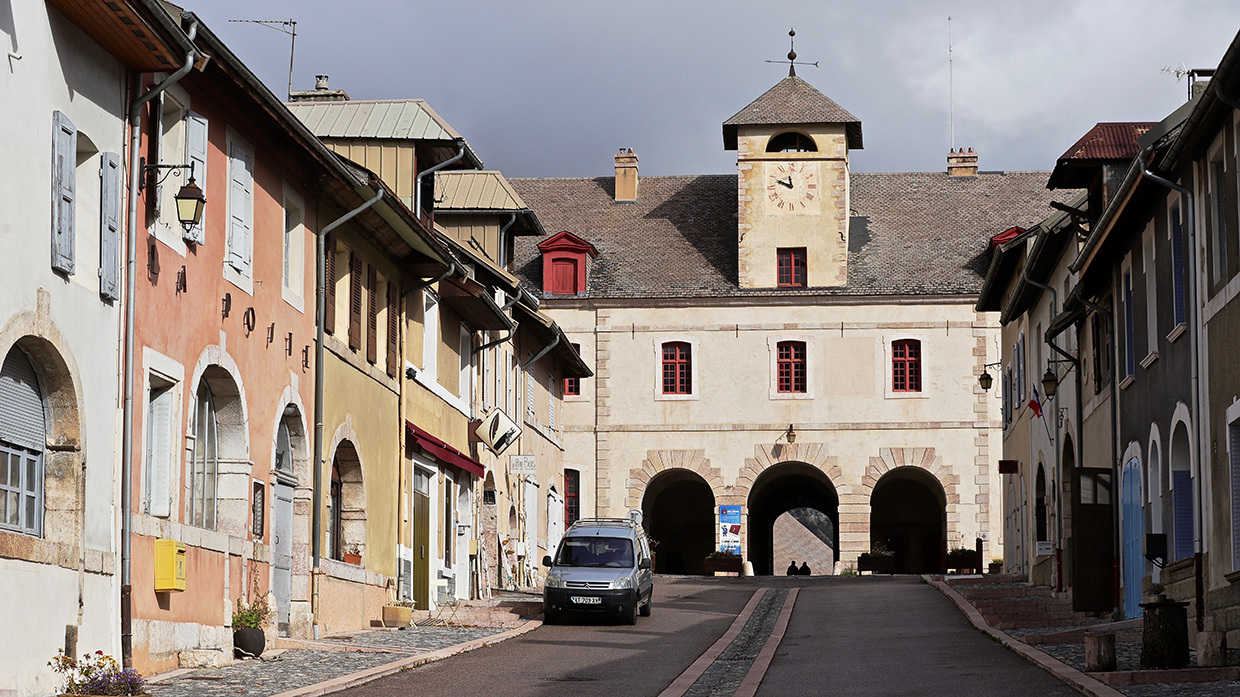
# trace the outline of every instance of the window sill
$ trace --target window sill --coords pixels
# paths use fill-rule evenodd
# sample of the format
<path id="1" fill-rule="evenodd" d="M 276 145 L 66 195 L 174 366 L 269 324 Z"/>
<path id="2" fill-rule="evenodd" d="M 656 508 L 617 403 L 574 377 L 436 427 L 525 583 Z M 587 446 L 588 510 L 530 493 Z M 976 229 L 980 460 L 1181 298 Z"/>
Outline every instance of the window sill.
<path id="1" fill-rule="evenodd" d="M 1151 365 L 1159 358 L 1159 354 L 1157 351 L 1153 351 L 1140 361 L 1140 365 L 1143 369 L 1147 369 Z"/>
<path id="2" fill-rule="evenodd" d="M 1235 584 L 1240 584 L 1240 569 L 1238 569 L 1230 573 L 1224 574 L 1224 579 L 1230 583 Z"/>
<path id="3" fill-rule="evenodd" d="M 282 287 L 282 297 L 285 302 L 300 313 L 304 314 L 304 299 L 293 290 L 287 287 Z"/>
<path id="4" fill-rule="evenodd" d="M 1176 325 L 1166 336 L 1168 342 L 1174 342 L 1187 331 L 1187 324 L 1182 322 Z"/>
<path id="5" fill-rule="evenodd" d="M 928 396 L 925 392 L 919 391 L 912 391 L 902 392 L 888 391 L 885 395 L 885 399 L 921 399 L 928 398 Z"/>
<path id="6" fill-rule="evenodd" d="M 1135 381 L 1135 377 L 1132 375 L 1128 375 L 1122 379 L 1119 383 L 1119 388 L 1122 390 L 1127 388 L 1132 385 Z"/>
<path id="7" fill-rule="evenodd" d="M 246 276 L 225 262 L 223 273 L 223 278 L 227 281 L 231 283 L 237 288 L 248 295 L 253 296 L 253 278 Z"/>
<path id="8" fill-rule="evenodd" d="M 468 418 L 474 418 L 471 412 L 467 407 L 460 399 L 438 383 L 437 380 L 432 379 L 422 371 L 417 371 L 413 380 L 427 389 L 449 405 Z"/>
<path id="9" fill-rule="evenodd" d="M 814 395 L 808 392 L 771 392 L 768 397 L 772 400 L 806 400 L 813 399 Z"/>
<path id="10" fill-rule="evenodd" d="M 655 401 L 697 401 L 699 397 L 698 393 L 684 394 L 665 394 L 659 393 L 654 396 Z"/>

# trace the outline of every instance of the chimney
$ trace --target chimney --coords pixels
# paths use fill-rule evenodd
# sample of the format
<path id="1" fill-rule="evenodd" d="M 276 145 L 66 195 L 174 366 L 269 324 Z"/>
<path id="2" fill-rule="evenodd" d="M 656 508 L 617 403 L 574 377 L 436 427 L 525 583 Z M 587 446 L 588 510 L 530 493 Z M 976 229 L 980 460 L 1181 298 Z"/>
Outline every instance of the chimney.
<path id="1" fill-rule="evenodd" d="M 333 90 L 329 88 L 329 76 L 324 74 L 315 75 L 315 86 L 314 90 L 291 91 L 289 95 L 289 102 L 336 102 L 349 101 L 349 95 L 343 90 Z"/>
<path id="2" fill-rule="evenodd" d="M 950 177 L 976 177 L 978 174 L 978 154 L 971 148 L 967 149 L 967 153 L 963 147 L 957 150 L 954 149 L 949 151 L 947 167 L 947 172 Z"/>
<path id="3" fill-rule="evenodd" d="M 614 155 L 615 165 L 615 202 L 636 202 L 638 182 L 638 157 L 631 148 L 622 148 Z"/>

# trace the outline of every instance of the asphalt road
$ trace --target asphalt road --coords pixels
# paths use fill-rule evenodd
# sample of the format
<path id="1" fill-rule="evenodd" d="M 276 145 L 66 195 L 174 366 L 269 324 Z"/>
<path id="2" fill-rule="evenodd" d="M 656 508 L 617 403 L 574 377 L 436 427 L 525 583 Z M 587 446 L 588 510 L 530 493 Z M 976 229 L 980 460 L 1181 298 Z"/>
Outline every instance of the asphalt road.
<path id="1" fill-rule="evenodd" d="M 759 697 L 790 697 L 803 695 L 998 696 L 1067 696 L 1076 694 L 1047 673 L 1025 661 L 972 627 L 947 598 L 915 577 L 846 577 L 707 579 L 657 577 L 654 614 L 632 626 L 587 622 L 543 627 L 521 637 L 420 668 L 405 671 L 344 692 L 345 697 L 496 697 L 591 695 L 656 697 L 725 632 L 757 588 L 800 587 L 790 624 L 758 692 Z"/>

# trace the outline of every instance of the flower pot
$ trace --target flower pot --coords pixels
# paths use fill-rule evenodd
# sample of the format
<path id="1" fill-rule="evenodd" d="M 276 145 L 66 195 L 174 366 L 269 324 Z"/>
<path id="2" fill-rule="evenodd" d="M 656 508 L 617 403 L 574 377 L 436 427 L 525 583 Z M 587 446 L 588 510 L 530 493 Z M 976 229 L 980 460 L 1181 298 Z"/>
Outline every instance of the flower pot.
<path id="1" fill-rule="evenodd" d="M 260 656 L 265 648 L 265 635 L 262 629 L 254 628 L 239 628 L 234 630 L 234 654 L 235 658 L 255 657 Z"/>
<path id="2" fill-rule="evenodd" d="M 343 553 L 343 562 L 354 565 L 361 565 L 361 554 L 357 553 Z"/>
<path id="3" fill-rule="evenodd" d="M 988 574 L 998 574 L 1002 573 L 1002 569 L 1003 565 L 1002 562 L 991 562 L 988 566 Z"/>
<path id="4" fill-rule="evenodd" d="M 718 573 L 735 573 L 739 575 L 743 566 L 743 559 L 739 556 L 732 556 L 728 557 L 707 557 L 705 560 L 705 571 L 707 576 L 712 576 Z"/>
<path id="5" fill-rule="evenodd" d="M 385 605 L 382 610 L 383 625 L 389 627 L 406 627 L 410 625 L 412 621 L 412 607 L 393 605 Z"/>

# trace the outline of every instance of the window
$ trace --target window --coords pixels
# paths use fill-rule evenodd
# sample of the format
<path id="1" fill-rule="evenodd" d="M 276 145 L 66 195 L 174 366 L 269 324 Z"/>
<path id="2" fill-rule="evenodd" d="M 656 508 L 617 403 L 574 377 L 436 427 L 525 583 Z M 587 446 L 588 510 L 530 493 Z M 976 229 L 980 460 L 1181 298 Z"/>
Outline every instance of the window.
<path id="1" fill-rule="evenodd" d="M 536 424 L 535 391 L 535 386 L 536 382 L 533 373 L 533 366 L 526 366 L 525 374 L 526 386 L 526 414 L 525 418 L 529 423 Z"/>
<path id="2" fill-rule="evenodd" d="M 806 287 L 807 281 L 806 248 L 782 248 L 777 250 L 777 287 Z"/>
<path id="3" fill-rule="evenodd" d="M 366 334 L 366 361 L 372 365 L 377 362 L 378 355 L 379 301 L 379 281 L 376 267 L 368 264 L 366 280 L 366 313 L 367 317 Z"/>
<path id="4" fill-rule="evenodd" d="M 781 393 L 805 393 L 807 389 L 806 343 L 798 341 L 785 341 L 777 343 L 777 391 Z"/>
<path id="5" fill-rule="evenodd" d="M 892 392 L 920 392 L 922 387 L 920 341 L 913 339 L 906 339 L 892 342 Z"/>
<path id="6" fill-rule="evenodd" d="M 1011 424 L 1014 412 L 1013 405 L 1014 399 L 1013 392 L 1012 367 L 1009 365 L 1004 367 L 1002 377 L 1002 392 L 1003 396 L 1002 407 L 1002 412 L 1003 422 L 1005 427 Z"/>
<path id="7" fill-rule="evenodd" d="M 444 563 L 445 567 L 451 567 L 453 563 L 453 545 L 455 537 L 455 531 L 453 481 L 445 471 L 444 476 L 444 517 L 443 529 Z"/>
<path id="8" fill-rule="evenodd" d="M 1021 332 L 1013 350 L 1013 386 L 1014 404 L 1018 407 L 1024 403 L 1027 395 L 1026 370 L 1025 339 L 1023 332 Z"/>
<path id="9" fill-rule="evenodd" d="M 172 508 L 174 453 L 174 429 L 173 425 L 174 403 L 174 385 L 152 374 L 148 394 L 147 418 L 144 426 L 146 433 L 146 470 L 145 477 L 147 514 L 165 518 L 171 516 Z"/>
<path id="10" fill-rule="evenodd" d="M 207 185 L 208 122 L 205 118 L 189 109 L 189 96 L 182 90 L 175 87 L 160 94 L 158 106 L 159 112 L 159 139 L 152 156 L 165 165 L 192 164 L 195 182 L 206 191 Z M 157 218 L 156 235 L 184 255 L 184 247 L 176 243 L 179 238 L 197 244 L 205 243 L 204 227 L 202 222 L 187 231 L 181 226 L 177 216 L 175 195 L 188 180 L 190 172 L 184 170 L 164 180 L 166 170 L 150 173 L 148 183 L 154 185 L 151 201 Z"/>
<path id="11" fill-rule="evenodd" d="M 569 526 L 580 519 L 580 471 L 572 469 L 564 469 L 565 495 L 565 525 Z"/>
<path id="12" fill-rule="evenodd" d="M 578 260 L 569 258 L 551 259 L 551 284 L 549 292 L 553 294 L 575 294 L 579 292 L 577 285 L 577 270 Z"/>
<path id="13" fill-rule="evenodd" d="M 1186 315 L 1187 305 L 1187 280 L 1184 233 L 1182 224 L 1180 204 L 1177 200 L 1172 206 L 1170 211 L 1171 225 L 1172 268 L 1174 319 L 1176 325 L 1184 324 L 1188 321 Z"/>
<path id="14" fill-rule="evenodd" d="M 1208 166 L 1208 194 L 1207 209 L 1211 258 L 1212 280 L 1216 284 L 1228 277 L 1228 248 L 1227 211 L 1225 191 L 1225 169 L 1221 149 L 1211 159 Z"/>
<path id="15" fill-rule="evenodd" d="M 683 342 L 669 342 L 662 345 L 662 390 L 663 394 L 683 395 L 692 393 L 691 363 L 690 344 Z"/>
<path id="16" fill-rule="evenodd" d="M 42 536 L 44 476 L 44 449 L 47 443 L 44 404 L 36 372 L 23 350 L 13 346 L 0 369 L 0 529 L 36 536 Z"/>
<path id="17" fill-rule="evenodd" d="M 349 254 L 349 298 L 348 315 L 349 319 L 348 336 L 348 342 L 349 348 L 355 351 L 360 350 L 362 346 L 362 315 L 364 302 L 363 297 L 363 292 L 365 288 L 364 268 L 365 264 L 359 252 L 354 251 Z"/>
<path id="18" fill-rule="evenodd" d="M 543 291 L 551 294 L 568 295 L 585 293 L 587 285 L 587 257 L 592 258 L 598 255 L 597 249 L 591 244 L 567 231 L 563 231 L 538 244 L 538 248 L 542 256 L 543 268 Z"/>
<path id="19" fill-rule="evenodd" d="M 1147 340 L 1146 355 L 1150 356 L 1156 354 L 1158 347 L 1157 322 L 1157 303 L 1156 260 L 1154 226 L 1152 220 L 1146 232 L 1143 236 L 1143 281 L 1145 292 L 1145 303 L 1147 328 Z"/>
<path id="20" fill-rule="evenodd" d="M 251 502 L 251 529 L 253 537 L 260 540 L 264 537 L 265 519 L 265 486 L 263 482 L 256 480 L 253 483 L 253 490 Z"/>
<path id="21" fill-rule="evenodd" d="M 553 432 L 556 427 L 556 386 L 557 382 L 555 378 L 554 373 L 549 370 L 547 377 L 548 401 L 548 426 Z"/>
<path id="22" fill-rule="evenodd" d="M 1091 317 L 1091 330 L 1093 342 L 1093 358 L 1094 364 L 1093 373 L 1095 394 L 1100 393 L 1104 387 L 1110 383 L 1112 370 L 1111 358 L 1112 352 L 1110 326 L 1105 322 L 1102 313 L 1094 313 Z"/>
<path id="23" fill-rule="evenodd" d="M 190 496 L 186 523 L 199 527 L 216 529 L 217 478 L 219 470 L 218 445 L 218 427 L 214 396 L 205 379 L 200 384 L 196 395 L 195 410 L 195 437 L 190 470 Z"/>
<path id="24" fill-rule="evenodd" d="M 249 278 L 251 274 L 253 247 L 253 156 L 250 150 L 239 142 L 234 141 L 229 143 L 229 177 L 230 185 L 228 199 L 229 214 L 227 264 L 243 277 Z"/>
<path id="25" fill-rule="evenodd" d="M 459 338 L 459 396 L 466 408 L 472 411 L 473 350 L 473 331 L 464 324 L 461 324 Z"/>
<path id="26" fill-rule="evenodd" d="M 305 219 L 303 199 L 286 184 L 284 191 L 283 269 L 282 278 L 283 289 L 287 291 L 286 297 L 290 296 L 299 300 L 303 295 L 305 282 L 304 273 L 306 262 L 304 246 L 305 240 Z"/>
<path id="27" fill-rule="evenodd" d="M 420 370 L 419 377 L 433 383 L 437 381 L 438 346 L 439 338 L 439 321 L 438 300 L 434 294 L 424 290 L 423 330 L 422 347 L 422 363 Z"/>
<path id="28" fill-rule="evenodd" d="M 1240 419 L 1235 419 L 1228 426 L 1228 446 L 1231 486 L 1232 555 L 1232 570 L 1240 570 Z"/>
<path id="29" fill-rule="evenodd" d="M 580 378 L 576 377 L 566 377 L 563 381 L 563 396 L 578 396 L 581 394 L 580 387 Z M 571 344 L 574 352 L 580 355 L 580 345 L 576 343 Z"/>
<path id="30" fill-rule="evenodd" d="M 1123 317 L 1125 334 L 1124 357 L 1125 377 L 1133 376 L 1135 372 L 1136 358 L 1133 302 L 1132 271 L 1129 267 L 1123 271 L 1123 299 L 1124 313 Z"/>
<path id="31" fill-rule="evenodd" d="M 334 462 L 331 475 L 328 508 L 328 519 L 329 529 L 327 537 L 328 557 L 338 561 L 343 560 L 344 549 L 343 532 L 343 483 L 338 462 Z"/>
<path id="32" fill-rule="evenodd" d="M 784 132 L 773 137 L 768 141 L 766 152 L 817 152 L 817 147 L 812 138 L 797 132 Z"/>
<path id="33" fill-rule="evenodd" d="M 1048 523 L 1046 494 L 1047 486 L 1045 472 L 1043 464 L 1039 462 L 1037 470 L 1035 488 L 1035 533 L 1037 541 L 1048 541 Z"/>

